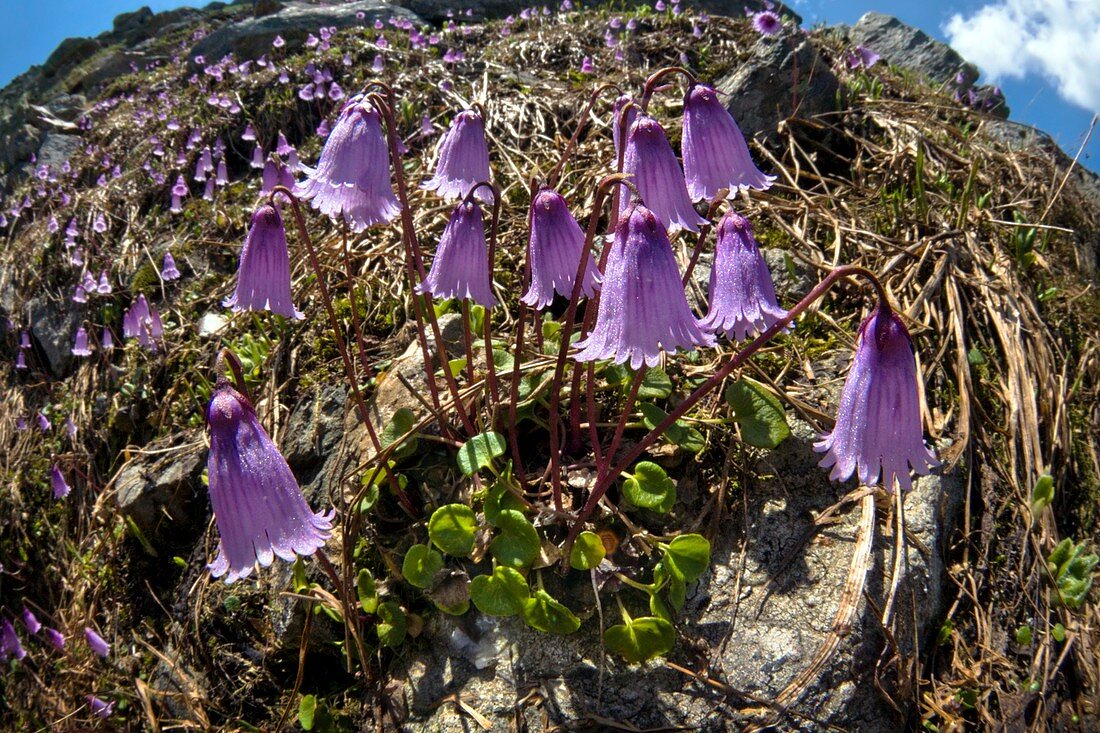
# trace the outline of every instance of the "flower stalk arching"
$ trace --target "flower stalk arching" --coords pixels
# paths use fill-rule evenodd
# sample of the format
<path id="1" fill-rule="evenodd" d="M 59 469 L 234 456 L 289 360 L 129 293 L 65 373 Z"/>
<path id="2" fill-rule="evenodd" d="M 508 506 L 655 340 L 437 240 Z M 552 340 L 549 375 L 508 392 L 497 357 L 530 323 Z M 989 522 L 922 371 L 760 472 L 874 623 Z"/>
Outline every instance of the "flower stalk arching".
<path id="1" fill-rule="evenodd" d="M 556 189 L 562 173 L 570 158 L 575 150 L 581 134 L 585 127 L 590 114 L 596 102 L 603 93 L 609 90 L 616 90 L 620 95 L 624 93 L 618 85 L 612 82 L 608 82 L 601 85 L 593 90 L 581 114 L 577 125 L 570 139 L 567 143 L 558 162 L 547 176 L 547 186 Z"/>
<path id="2" fill-rule="evenodd" d="M 697 236 L 696 244 L 693 250 L 682 278 L 682 283 L 686 288 L 691 279 L 698 260 L 703 250 L 706 239 L 713 225 L 711 223 L 721 204 L 725 200 L 725 196 L 720 192 L 711 202 L 708 208 L 708 212 L 706 218 L 706 223 L 700 226 L 700 230 Z"/>
<path id="3" fill-rule="evenodd" d="M 437 408 L 441 405 L 431 366 L 430 352 L 423 326 L 426 320 L 429 324 L 437 347 L 437 356 L 457 414 L 468 435 L 474 435 L 476 430 L 459 395 L 457 383 L 449 368 L 445 346 L 430 297 L 417 295 L 415 289 L 417 282 L 422 282 L 425 278 L 422 254 L 416 234 L 408 194 L 407 184 L 400 161 L 396 122 L 390 102 L 393 98 L 393 90 L 381 82 L 372 82 L 386 90 L 387 97 L 371 92 L 367 97 L 379 112 L 386 124 L 387 140 L 393 165 L 398 199 L 401 204 L 402 239 L 405 249 L 406 270 L 410 288 L 414 289 L 412 296 L 415 316 L 418 323 L 417 334 L 424 360 L 428 384 L 433 403 Z M 441 429 L 447 428 L 441 422 Z"/>
<path id="4" fill-rule="evenodd" d="M 376 452 L 381 450 L 381 444 L 370 417 L 341 328 L 333 307 L 330 293 L 313 243 L 308 233 L 297 197 L 288 189 L 282 186 L 276 186 L 269 197 L 272 203 L 277 195 L 281 194 L 290 201 L 299 235 L 306 249 L 310 264 L 316 276 L 323 303 L 349 380 L 360 417 L 366 428 L 373 447 Z M 387 466 L 386 471 L 391 488 L 406 512 L 415 517 L 418 512 Z"/>
<path id="5" fill-rule="evenodd" d="M 562 511 L 559 468 L 561 455 L 559 429 L 560 390 L 566 361 L 576 317 L 576 313 L 583 286 L 583 277 L 588 265 L 602 209 L 610 189 L 617 188 L 624 183 L 630 187 L 623 174 L 615 173 L 604 177 L 597 186 L 584 244 L 580 256 L 571 294 L 560 333 L 560 344 L 551 386 L 550 432 L 551 489 L 556 511 Z M 573 400 L 578 400 L 575 394 Z"/>
<path id="6" fill-rule="evenodd" d="M 862 266 L 849 265 L 834 269 L 780 319 L 736 353 L 708 379 L 668 413 L 664 419 L 637 442 L 612 469 L 606 472 L 598 479 L 581 511 L 577 516 L 566 540 L 563 557 L 568 557 L 574 541 L 597 506 L 617 477 L 626 470 L 674 424 L 708 394 L 723 383 L 729 375 L 827 292 L 838 280 L 848 277 L 859 276 L 869 281 L 876 293 L 879 305 L 888 304 L 888 298 L 884 288 L 875 274 Z M 608 457 L 609 464 L 614 460 Z"/>
<path id="7" fill-rule="evenodd" d="M 640 101 L 640 108 L 643 113 L 647 111 L 650 100 L 655 92 L 660 81 L 665 77 L 675 73 L 681 74 L 687 79 L 689 84 L 697 83 L 697 79 L 691 72 L 684 68 L 679 66 L 670 66 L 659 69 L 649 76 L 643 85 L 643 89 Z"/>

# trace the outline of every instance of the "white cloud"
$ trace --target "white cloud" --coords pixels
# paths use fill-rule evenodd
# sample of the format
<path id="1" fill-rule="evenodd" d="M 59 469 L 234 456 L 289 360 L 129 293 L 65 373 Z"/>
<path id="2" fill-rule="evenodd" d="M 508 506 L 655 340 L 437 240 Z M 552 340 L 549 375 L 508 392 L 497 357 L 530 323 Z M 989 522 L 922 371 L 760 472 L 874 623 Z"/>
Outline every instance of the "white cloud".
<path id="1" fill-rule="evenodd" d="M 1052 80 L 1063 98 L 1091 111 L 1100 112 L 1100 3 L 1096 0 L 1001 0 L 983 7 L 968 17 L 954 14 L 943 28 L 952 46 L 965 58 L 975 64 L 994 81 L 1008 77 L 1021 78 L 1030 73 L 1038 73 Z"/>

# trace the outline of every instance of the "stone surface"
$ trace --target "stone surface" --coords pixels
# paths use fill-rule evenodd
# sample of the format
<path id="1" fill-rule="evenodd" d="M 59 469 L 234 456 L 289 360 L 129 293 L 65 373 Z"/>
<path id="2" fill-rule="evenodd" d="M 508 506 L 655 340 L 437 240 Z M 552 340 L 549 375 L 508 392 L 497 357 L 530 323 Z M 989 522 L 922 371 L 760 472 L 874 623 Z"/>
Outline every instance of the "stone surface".
<path id="1" fill-rule="evenodd" d="M 37 159 L 35 166 L 49 165 L 56 170 L 67 160 L 77 153 L 81 148 L 81 139 L 78 135 L 50 132 L 45 135 L 41 145 L 37 152 Z"/>
<path id="2" fill-rule="evenodd" d="M 63 40 L 47 59 L 42 70 L 45 76 L 56 76 L 60 71 L 68 69 L 81 63 L 91 57 L 100 49 L 101 45 L 96 39 L 76 37 Z"/>
<path id="3" fill-rule="evenodd" d="M 82 318 L 81 312 L 76 303 L 48 299 L 43 295 L 31 300 L 27 305 L 29 312 L 31 335 L 39 346 L 46 360 L 46 365 L 54 375 L 59 377 L 64 375 L 74 360 L 71 351 L 74 336 Z"/>
<path id="4" fill-rule="evenodd" d="M 202 530 L 202 526 L 189 526 L 194 516 L 205 511 L 205 503 L 201 508 L 193 506 L 195 498 L 203 493 L 199 477 L 205 464 L 206 450 L 198 429 L 175 434 L 149 444 L 123 467 L 115 481 L 115 498 L 119 509 L 131 519 L 147 539 L 170 533 L 178 538 L 181 532 L 188 532 L 193 536 Z"/>
<path id="5" fill-rule="evenodd" d="M 888 62 L 897 66 L 915 71 L 938 83 L 943 84 L 953 81 L 959 72 L 963 73 L 969 87 L 978 77 L 977 69 L 949 46 L 930 37 L 922 31 L 906 24 L 895 17 L 876 12 L 868 12 L 850 29 L 850 37 L 853 43 L 862 45 L 877 53 Z"/>
<path id="6" fill-rule="evenodd" d="M 386 20 L 395 16 L 408 18 L 415 22 L 421 22 L 418 16 L 406 9 L 393 6 L 379 0 L 359 0 L 342 5 L 320 6 L 297 2 L 288 3 L 285 8 L 274 14 L 227 24 L 214 31 L 198 42 L 189 53 L 191 58 L 201 55 L 209 62 L 213 62 L 232 52 L 242 59 L 255 58 L 269 51 L 275 37 L 281 35 L 290 47 L 304 42 L 310 33 L 316 34 L 320 27 L 348 27 L 356 25 L 372 25 L 376 19 Z M 355 16 L 360 12 L 366 14 L 361 21 Z"/>
<path id="7" fill-rule="evenodd" d="M 295 469 L 313 467 L 324 457 L 331 453 L 342 435 L 346 397 L 346 392 L 342 387 L 328 386 L 304 395 L 292 412 L 282 438 L 282 451 L 289 464 Z"/>
<path id="8" fill-rule="evenodd" d="M 838 81 L 828 64 L 809 41 L 802 38 L 792 50 L 792 39 L 785 34 L 759 37 L 752 49 L 752 56 L 740 64 L 735 72 L 717 82 L 717 90 L 730 95 L 728 108 L 747 138 L 759 135 L 766 139 L 775 132 L 780 121 L 792 116 L 807 118 L 836 110 L 837 105 Z M 797 78 L 797 91 L 792 101 L 792 80 Z"/>
<path id="9" fill-rule="evenodd" d="M 747 529 L 738 512 L 720 524 L 713 545 L 711 570 L 691 588 L 678 625 L 678 642 L 669 659 L 693 670 L 709 662 L 710 676 L 769 701 L 809 665 L 833 624 L 853 553 L 860 513 L 858 503 L 838 512 L 837 520 L 810 534 L 814 519 L 854 486 L 830 483 L 811 447 L 815 436 L 809 425 L 793 420 L 794 435 L 757 464 L 756 479 L 748 489 Z M 517 708 L 532 732 L 610 720 L 644 729 L 680 726 L 713 733 L 744 728 L 752 702 L 724 696 L 657 662 L 633 668 L 612 657 L 601 660 L 598 618 L 588 612 L 578 633 L 561 637 L 533 632 L 516 618 L 488 619 L 474 612 L 463 618 L 432 617 L 427 628 L 428 648 L 423 655 L 408 655 L 396 666 L 395 677 L 404 683 L 411 714 L 410 728 L 433 733 L 469 731 L 473 721 L 452 704 L 438 704 L 449 695 L 457 695 L 491 722 L 492 731 L 511 731 Z M 793 710 L 820 723 L 794 716 L 778 719 L 778 730 L 821 730 L 825 722 L 849 730 L 891 733 L 903 725 L 871 680 L 883 645 L 875 610 L 862 600 L 851 630 Z M 912 653 L 915 639 L 926 646 L 943 609 L 943 550 L 964 489 L 953 476 L 921 478 L 906 499 L 906 526 L 929 552 L 927 557 L 910 544 L 896 606 L 898 645 L 906 653 Z M 865 591 L 881 609 L 890 585 L 893 536 L 882 536 L 892 524 L 877 524 Z M 555 579 L 552 593 L 579 614 L 593 607 L 590 586 Z M 644 597 L 628 589 L 621 591 L 625 603 L 644 604 Z M 616 622 L 604 596 L 605 626 Z M 743 544 L 746 565 L 739 567 Z"/>

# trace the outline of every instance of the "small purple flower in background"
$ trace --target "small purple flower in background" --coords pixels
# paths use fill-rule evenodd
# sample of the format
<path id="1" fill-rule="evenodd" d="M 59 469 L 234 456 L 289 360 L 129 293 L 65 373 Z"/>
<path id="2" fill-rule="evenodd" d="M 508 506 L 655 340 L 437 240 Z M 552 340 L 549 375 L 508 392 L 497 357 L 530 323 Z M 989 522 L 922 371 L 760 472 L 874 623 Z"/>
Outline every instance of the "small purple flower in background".
<path id="1" fill-rule="evenodd" d="M 760 34 L 766 36 L 776 35 L 782 28 L 782 22 L 779 16 L 774 12 L 770 10 L 765 10 L 753 14 L 752 19 L 753 28 Z"/>
<path id="2" fill-rule="evenodd" d="M 296 182 L 292 171 L 275 155 L 270 155 L 265 165 L 262 176 L 261 196 L 270 194 L 276 186 L 282 186 L 293 191 Z"/>
<path id="3" fill-rule="evenodd" d="M 172 281 L 180 278 L 180 273 L 176 266 L 174 259 L 170 251 L 167 251 L 163 259 L 161 275 L 162 279 L 166 281 Z"/>
<path id="4" fill-rule="evenodd" d="M 67 483 L 58 465 L 56 463 L 51 466 L 51 484 L 52 494 L 54 499 L 61 499 L 69 495 L 71 488 Z"/>
<path id="5" fill-rule="evenodd" d="M 88 335 L 85 328 L 81 325 L 78 329 L 75 335 L 74 344 L 71 350 L 72 354 L 76 356 L 85 357 L 90 356 L 92 352 L 89 347 L 88 340 Z"/>
<path id="6" fill-rule="evenodd" d="M 20 349 L 27 349 L 31 348 L 30 336 L 29 331 L 25 330 L 21 332 L 20 343 Z"/>
<path id="7" fill-rule="evenodd" d="M 82 284 L 78 284 L 75 288 L 72 298 L 74 302 L 83 304 L 87 302 L 87 297 L 85 289 Z"/>
<path id="8" fill-rule="evenodd" d="M 93 230 L 97 233 L 103 233 L 107 231 L 108 226 L 105 218 L 103 214 L 99 213 L 93 223 Z"/>
<path id="9" fill-rule="evenodd" d="M 469 299 L 487 308 L 495 306 L 497 302 L 491 287 L 487 247 L 482 214 L 477 201 L 461 202 L 455 208 L 441 236 L 432 265 L 424 281 L 415 288 L 417 293 L 426 293 L 438 298 Z"/>
<path id="10" fill-rule="evenodd" d="M 813 445 L 815 450 L 826 454 L 819 465 L 824 468 L 832 467 L 830 479 L 844 481 L 856 473 L 861 484 L 873 486 L 881 482 L 890 493 L 899 484 L 904 491 L 912 488 L 910 468 L 919 475 L 927 474 L 940 463 L 925 445 L 922 432 L 920 395 L 914 355 L 908 331 L 889 305 L 882 301 L 861 325 L 851 368 L 844 384 L 834 430 Z"/>
<path id="11" fill-rule="evenodd" d="M 102 270 L 99 276 L 96 289 L 99 294 L 110 294 L 113 288 L 111 286 L 108 274 L 106 270 Z"/>
<path id="12" fill-rule="evenodd" d="M 19 639 L 14 627 L 7 618 L 3 618 L 0 622 L 0 661 L 7 661 L 10 657 L 20 661 L 25 658 L 27 654 Z"/>
<path id="13" fill-rule="evenodd" d="M 85 293 L 90 295 L 98 292 L 98 285 L 95 276 L 89 271 L 85 271 L 83 275 L 82 285 L 85 291 Z"/>
<path id="14" fill-rule="evenodd" d="M 768 189 L 776 177 L 764 174 L 756 168 L 744 138 L 736 122 L 719 99 L 716 90 L 703 84 L 694 84 L 685 96 L 681 145 L 687 189 L 692 200 L 712 200 L 723 187 L 733 194 L 740 188 Z"/>
<path id="15" fill-rule="evenodd" d="M 246 127 L 241 136 L 241 139 L 247 141 L 253 141 L 257 140 L 254 129 L 250 122 L 246 124 Z"/>
<path id="16" fill-rule="evenodd" d="M 380 54 L 376 54 L 373 59 L 371 70 L 376 74 L 381 73 L 384 69 L 384 57 Z"/>
<path id="17" fill-rule="evenodd" d="M 855 69 L 859 68 L 868 69 L 875 65 L 881 59 L 880 55 L 869 49 L 861 45 L 857 45 L 853 51 L 848 53 L 847 58 L 849 69 Z"/>
<path id="18" fill-rule="evenodd" d="M 590 74 L 594 73 L 594 66 L 591 57 L 587 55 L 583 57 L 582 62 L 580 68 L 580 73 L 585 74 Z"/>
<path id="19" fill-rule="evenodd" d="M 39 411 L 37 416 L 39 429 L 43 432 L 47 432 L 52 428 L 52 424 L 46 415 L 41 411 Z"/>
<path id="20" fill-rule="evenodd" d="M 154 351 L 158 350 L 155 341 L 163 336 L 159 314 L 148 302 L 144 294 L 140 294 L 123 316 L 123 335 L 127 338 L 137 338 L 140 345 Z"/>
<path id="21" fill-rule="evenodd" d="M 27 425 L 25 417 L 19 414 L 16 421 L 16 429 L 20 431 L 24 431 L 27 429 Z"/>
<path id="22" fill-rule="evenodd" d="M 22 622 L 29 634 L 33 635 L 37 634 L 42 627 L 34 614 L 28 607 L 24 606 L 24 607 L 21 617 Z"/>
<path id="23" fill-rule="evenodd" d="M 107 702 L 94 695 L 87 695 L 86 698 L 90 709 L 93 714 L 101 719 L 105 719 L 109 718 L 113 711 L 115 706 L 115 701 Z"/>
<path id="24" fill-rule="evenodd" d="M 101 342 L 101 348 L 103 351 L 108 353 L 113 351 L 114 345 L 112 334 L 109 328 L 105 327 L 103 331 Z"/>
<path id="25" fill-rule="evenodd" d="M 427 137 L 435 133 L 431 118 L 426 112 L 422 118 L 421 122 L 420 137 Z"/>
<path id="26" fill-rule="evenodd" d="M 206 420 L 210 435 L 210 449 L 207 468 L 211 501 L 220 538 L 218 555 L 209 568 L 213 577 L 225 576 L 227 584 L 249 575 L 257 562 L 266 568 L 276 556 L 287 561 L 293 561 L 296 555 L 309 556 L 321 547 L 331 535 L 331 515 L 314 514 L 306 502 L 290 468 L 263 428 L 247 398 L 220 378 L 207 409 Z"/>
<path id="27" fill-rule="evenodd" d="M 389 153 L 379 114 L 361 95 L 349 101 L 342 111 L 322 150 L 316 170 L 302 166 L 308 177 L 296 185 L 295 192 L 300 198 L 310 201 L 314 208 L 334 219 L 343 218 L 352 230 L 358 232 L 375 225 L 389 223 L 400 214 L 400 205 L 391 187 Z"/>
<path id="28" fill-rule="evenodd" d="M 110 653 L 110 645 L 94 630 L 90 627 L 84 627 L 84 635 L 90 649 L 98 656 L 105 659 Z"/>
<path id="29" fill-rule="evenodd" d="M 276 207 L 266 204 L 256 210 L 252 217 L 249 231 L 241 251 L 237 283 L 234 293 L 222 303 L 236 312 L 244 310 L 267 310 L 291 319 L 301 319 L 305 316 L 294 307 L 291 289 L 288 247 L 282 217 Z"/>
<path id="30" fill-rule="evenodd" d="M 533 198 L 530 215 L 530 233 L 527 253 L 531 277 L 530 287 L 521 300 L 538 311 L 552 304 L 555 293 L 567 297 L 571 296 L 585 238 L 584 233 L 570 211 L 564 198 L 552 189 L 544 188 Z M 589 260 L 582 283 L 582 294 L 590 299 L 598 288 L 600 276 L 592 255 Z"/>
<path id="31" fill-rule="evenodd" d="M 706 317 L 700 322 L 703 328 L 713 333 L 722 333 L 740 342 L 755 333 L 761 333 L 788 313 L 778 305 L 768 266 L 760 252 L 748 220 L 731 210 L 720 221 L 717 230 L 717 245 L 710 277 L 709 293 L 710 307 Z"/>
<path id="32" fill-rule="evenodd" d="M 179 175 L 171 190 L 171 202 L 170 211 L 173 213 L 178 213 L 182 211 L 182 199 L 190 193 L 182 175 Z"/>
<path id="33" fill-rule="evenodd" d="M 663 0 L 657 0 L 654 4 L 654 9 L 658 12 L 664 12 L 667 7 Z"/>
<path id="34" fill-rule="evenodd" d="M 70 258 L 70 262 L 74 267 L 78 267 L 84 265 L 83 252 L 82 248 L 77 247 L 73 250 Z"/>
<path id="35" fill-rule="evenodd" d="M 28 368 L 26 363 L 25 354 L 24 350 L 20 350 L 17 356 L 15 364 L 15 369 L 20 370 L 24 370 Z"/>
<path id="36" fill-rule="evenodd" d="M 67 417 L 64 425 L 66 432 L 70 440 L 75 440 L 78 432 L 77 426 L 71 417 Z"/>
<path id="37" fill-rule="evenodd" d="M 281 48 L 285 45 L 285 41 L 281 35 L 277 35 L 272 42 L 272 46 L 275 48 Z"/>
<path id="38" fill-rule="evenodd" d="M 640 115 L 631 127 L 627 138 L 624 156 L 623 172 L 631 175 L 646 207 L 657 215 L 664 227 L 671 232 L 682 228 L 696 233 L 699 226 L 707 221 L 694 210 L 686 188 L 684 174 L 663 129 L 657 121 L 648 115 Z M 630 195 L 624 192 L 620 201 L 620 216 L 628 208 Z"/>
<path id="39" fill-rule="evenodd" d="M 227 166 L 224 158 L 217 163 L 216 177 L 215 181 L 217 185 L 226 185 L 228 182 Z M 210 189 L 211 183 L 208 179 L 207 186 Z"/>
<path id="40" fill-rule="evenodd" d="M 447 201 L 462 199 L 477 183 L 491 180 L 489 156 L 482 117 L 477 111 L 467 110 L 457 114 L 448 130 L 441 139 L 436 152 L 435 172 L 433 177 L 420 186 L 427 190 L 433 190 Z M 491 192 L 486 187 L 478 188 L 476 197 L 486 203 L 491 203 Z"/>
<path id="41" fill-rule="evenodd" d="M 576 346 L 573 358 L 578 361 L 612 360 L 616 363 L 629 362 L 633 369 L 657 365 L 662 350 L 673 352 L 682 349 L 714 346 L 714 337 L 700 328 L 688 305 L 677 264 L 665 229 L 656 214 L 641 204 L 632 203 L 618 223 L 607 262 L 595 327 Z"/>
<path id="42" fill-rule="evenodd" d="M 56 650 L 60 651 L 64 649 L 65 643 L 65 638 L 63 634 L 55 629 L 49 627 L 45 627 L 43 632 L 48 643 Z"/>
<path id="43" fill-rule="evenodd" d="M 253 151 L 253 154 L 250 163 L 250 167 L 257 169 L 262 169 L 264 165 L 264 151 L 260 145 L 256 145 Z"/>

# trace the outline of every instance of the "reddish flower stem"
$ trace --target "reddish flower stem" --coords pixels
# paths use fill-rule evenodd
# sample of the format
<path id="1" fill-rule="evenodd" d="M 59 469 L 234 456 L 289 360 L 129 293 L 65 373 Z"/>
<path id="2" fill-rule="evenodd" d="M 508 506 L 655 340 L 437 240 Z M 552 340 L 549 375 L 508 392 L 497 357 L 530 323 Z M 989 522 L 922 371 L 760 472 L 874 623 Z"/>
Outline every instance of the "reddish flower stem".
<path id="1" fill-rule="evenodd" d="M 575 150 L 581 133 L 587 125 L 588 118 L 598 98 L 607 90 L 613 89 L 622 94 L 622 89 L 615 83 L 606 83 L 593 90 L 570 139 L 567 143 L 558 162 L 548 175 L 547 180 L 547 185 L 555 189 L 559 182 L 562 173 L 569 159 Z"/>
<path id="2" fill-rule="evenodd" d="M 582 510 L 571 528 L 564 547 L 563 557 L 568 557 L 574 540 L 603 497 L 620 474 L 624 471 L 664 434 L 673 424 L 726 379 L 729 375 L 823 295 L 842 277 L 861 276 L 870 281 L 878 296 L 880 304 L 888 302 L 884 288 L 875 275 L 865 268 L 857 266 L 843 266 L 832 271 L 801 300 L 790 309 L 785 317 L 779 320 L 734 355 L 720 369 L 679 404 L 656 426 L 631 448 L 621 460 L 599 478 Z"/>
<path id="3" fill-rule="evenodd" d="M 646 81 L 643 86 L 643 91 L 640 103 L 640 107 L 643 113 L 647 112 L 649 102 L 653 94 L 657 89 L 657 85 L 664 77 L 674 73 L 678 73 L 684 75 L 690 84 L 694 84 L 698 82 L 693 74 L 685 68 L 676 66 L 670 66 L 655 71 Z"/>
<path id="4" fill-rule="evenodd" d="M 695 267 L 704 247 L 705 242 L 712 226 L 710 221 L 715 215 L 719 206 L 725 198 L 720 192 L 710 204 L 708 209 L 707 220 L 700 228 L 695 245 L 682 278 L 682 285 L 686 288 L 691 279 Z"/>
<path id="5" fill-rule="evenodd" d="M 470 201 L 477 190 L 483 186 L 491 190 L 493 197 L 493 205 L 489 240 L 488 263 L 488 280 L 491 291 L 492 286 L 499 227 L 501 204 L 501 196 L 498 187 L 487 181 L 474 184 L 463 201 Z M 494 408 L 499 402 L 499 386 L 495 368 L 491 337 L 491 320 L 489 310 L 486 306 L 484 310 L 483 325 L 483 333 L 487 374 L 491 400 L 490 405 Z M 491 420 L 489 429 L 493 429 Z"/>
<path id="6" fill-rule="evenodd" d="M 357 301 L 355 290 L 355 279 L 352 271 L 347 234 L 348 229 L 345 221 L 342 227 L 342 250 L 347 280 L 353 330 L 355 334 L 364 378 L 365 380 L 370 375 L 370 364 L 367 356 L 364 337 L 358 314 Z"/>

